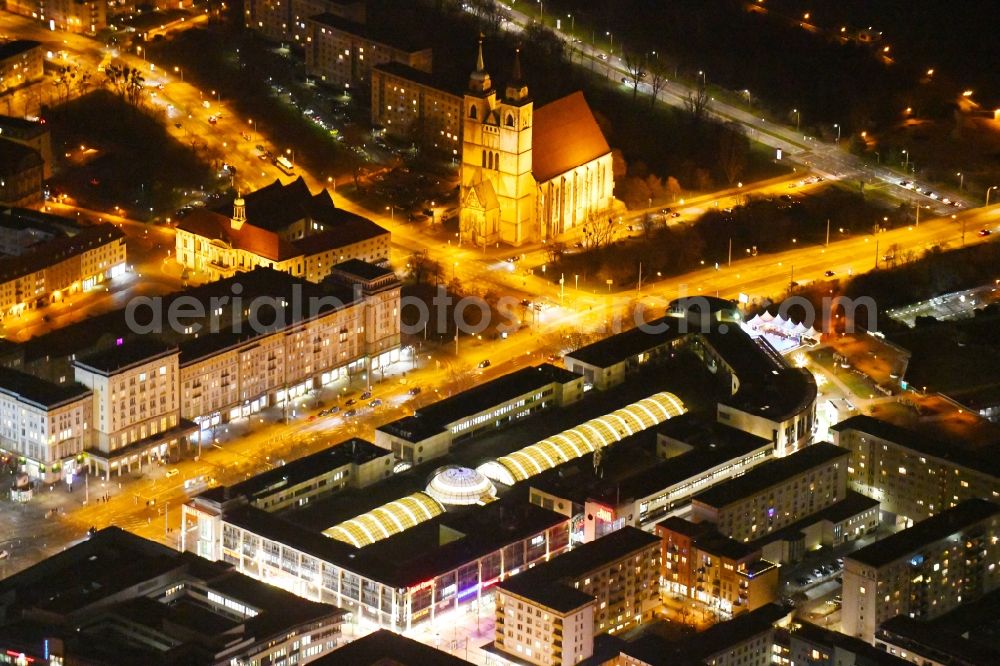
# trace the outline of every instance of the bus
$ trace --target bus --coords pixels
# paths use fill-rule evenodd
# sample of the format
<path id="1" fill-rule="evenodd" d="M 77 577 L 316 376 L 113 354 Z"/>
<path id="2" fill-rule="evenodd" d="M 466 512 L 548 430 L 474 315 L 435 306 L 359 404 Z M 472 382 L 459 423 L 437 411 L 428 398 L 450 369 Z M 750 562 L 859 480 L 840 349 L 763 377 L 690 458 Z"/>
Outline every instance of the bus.
<path id="1" fill-rule="evenodd" d="M 294 175 L 294 166 L 286 157 L 282 156 L 278 156 L 275 160 L 274 164 L 282 172 L 287 175 Z"/>

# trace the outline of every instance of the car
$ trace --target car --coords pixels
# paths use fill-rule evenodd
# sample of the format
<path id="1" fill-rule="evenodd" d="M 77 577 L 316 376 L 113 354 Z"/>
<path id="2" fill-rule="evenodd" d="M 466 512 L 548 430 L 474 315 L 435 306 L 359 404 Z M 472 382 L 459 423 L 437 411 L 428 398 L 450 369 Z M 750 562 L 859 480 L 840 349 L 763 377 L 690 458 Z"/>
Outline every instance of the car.
<path id="1" fill-rule="evenodd" d="M 983 228 L 985 229 L 981 229 L 978 233 L 979 236 L 984 237 L 991 235 L 991 230 L 987 229 Z"/>
<path id="2" fill-rule="evenodd" d="M 175 125 L 175 126 L 177 129 L 181 129 L 182 128 L 182 124 L 180 122 L 176 122 Z"/>
<path id="3" fill-rule="evenodd" d="M 660 209 L 660 213 L 664 215 L 666 215 L 672 212 L 672 209 L 668 207 L 664 207 Z"/>
<path id="4" fill-rule="evenodd" d="M 357 400 L 353 398 L 351 398 L 345 401 L 345 405 L 350 406 L 356 404 Z"/>
<path id="5" fill-rule="evenodd" d="M 490 367 L 491 363 L 489 359 L 485 359 L 478 364 L 478 368 L 483 369 Z"/>
<path id="6" fill-rule="evenodd" d="M 359 399 L 363 401 L 368 399 L 371 398 L 372 394 L 373 393 L 369 390 L 365 390 L 361 395 Z"/>
<path id="7" fill-rule="evenodd" d="M 377 398 L 372 400 L 368 403 L 368 407 L 375 408 L 381 406 L 383 403 L 382 399 Z"/>
<path id="8" fill-rule="evenodd" d="M 217 124 L 217 120 L 215 116 L 211 116 L 208 118 L 208 122 L 213 125 Z"/>
<path id="9" fill-rule="evenodd" d="M 810 581 L 808 577 L 802 576 L 798 577 L 795 581 L 799 586 L 804 586 L 809 584 Z"/>
<path id="10" fill-rule="evenodd" d="M 935 200 L 939 199 L 939 195 L 938 194 L 933 192 L 930 192 L 926 195 Z"/>
<path id="11" fill-rule="evenodd" d="M 912 188 L 912 184 L 907 180 L 900 180 L 899 185 L 905 188 Z"/>
<path id="12" fill-rule="evenodd" d="M 825 277 L 833 277 L 835 276 L 835 272 L 831 270 L 827 270 L 824 274 Z"/>
<path id="13" fill-rule="evenodd" d="M 0 560 L 8 559 L 10 557 L 10 553 L 8 550 L 4 549 L 5 550 L 0 550 Z"/>
<path id="14" fill-rule="evenodd" d="M 175 468 L 173 468 L 166 471 L 165 476 L 166 478 L 170 478 L 179 474 L 179 470 Z"/>
<path id="15" fill-rule="evenodd" d="M 681 217 L 681 213 L 677 212 L 673 212 L 669 214 L 671 218 L 677 218 Z"/>
<path id="16" fill-rule="evenodd" d="M 351 417 L 355 417 L 358 413 L 356 409 L 352 409 L 345 412 L 345 416 L 350 418 Z"/>
<path id="17" fill-rule="evenodd" d="M 607 54 L 601 53 L 599 55 L 598 53 L 598 58 L 602 60 L 608 60 L 608 58 Z"/>
<path id="18" fill-rule="evenodd" d="M 518 261 L 519 261 L 520 257 L 516 255 L 512 255 L 506 259 L 507 262 L 514 263 Z"/>
<path id="19" fill-rule="evenodd" d="M 422 390 L 421 387 L 414 387 L 410 389 L 409 388 L 408 395 L 413 396 L 420 394 Z"/>

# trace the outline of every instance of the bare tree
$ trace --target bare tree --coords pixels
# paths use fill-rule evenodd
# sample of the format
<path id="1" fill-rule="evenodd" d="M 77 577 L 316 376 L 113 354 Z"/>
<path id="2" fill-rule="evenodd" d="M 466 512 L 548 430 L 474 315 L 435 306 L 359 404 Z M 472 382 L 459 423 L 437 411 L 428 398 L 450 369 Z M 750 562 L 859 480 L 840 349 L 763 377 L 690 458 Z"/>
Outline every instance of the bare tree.
<path id="1" fill-rule="evenodd" d="M 623 58 L 623 62 L 625 66 L 627 74 L 627 82 L 633 89 L 632 97 L 634 102 L 637 96 L 638 88 L 645 74 L 645 55 L 632 51 L 625 51 Z"/>
<path id="2" fill-rule="evenodd" d="M 705 118 L 709 100 L 707 90 L 704 84 L 700 84 L 694 91 L 689 92 L 684 102 L 685 108 L 695 125 L 700 124 Z"/>
<path id="3" fill-rule="evenodd" d="M 125 87 L 125 95 L 127 100 L 134 106 L 140 106 L 144 100 L 145 94 L 145 80 L 141 72 L 137 69 L 133 69 L 125 68 L 127 77 L 127 81 Z"/>
<path id="4" fill-rule="evenodd" d="M 614 237 L 615 222 L 612 215 L 605 213 L 591 213 L 581 227 L 584 247 L 588 249 L 598 249 L 610 245 Z"/>
<path id="5" fill-rule="evenodd" d="M 430 258 L 426 250 L 422 250 L 413 254 L 407 264 L 407 273 L 409 278 L 417 284 L 435 284 L 440 281 L 442 270 L 439 262 Z"/>
<path id="6" fill-rule="evenodd" d="M 484 25 L 484 32 L 492 36 L 496 36 L 500 31 L 504 22 L 509 19 L 507 11 L 505 7 L 495 0 L 471 0 L 470 4 L 473 15 Z"/>
<path id="7" fill-rule="evenodd" d="M 738 123 L 730 122 L 723 127 L 719 139 L 719 155 L 720 165 L 729 185 L 733 185 L 741 176 L 746 166 L 749 149 L 749 141 L 742 127 Z"/>
<path id="8" fill-rule="evenodd" d="M 648 80 L 651 90 L 650 106 L 654 107 L 659 94 L 664 88 L 668 81 L 665 68 L 659 60 L 657 56 L 649 63 L 647 68 L 648 74 Z"/>
<path id="9" fill-rule="evenodd" d="M 560 241 L 553 241 L 555 242 L 547 243 L 546 250 L 548 257 L 548 261 L 551 263 L 556 263 L 561 260 L 566 250 L 566 244 Z"/>

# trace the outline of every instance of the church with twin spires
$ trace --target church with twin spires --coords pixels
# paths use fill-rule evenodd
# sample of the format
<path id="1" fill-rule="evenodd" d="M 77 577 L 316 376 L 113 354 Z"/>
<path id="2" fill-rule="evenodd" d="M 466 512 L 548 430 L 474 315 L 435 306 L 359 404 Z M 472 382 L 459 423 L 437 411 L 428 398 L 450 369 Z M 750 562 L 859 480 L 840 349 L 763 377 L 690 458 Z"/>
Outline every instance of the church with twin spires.
<path id="1" fill-rule="evenodd" d="M 471 75 L 464 101 L 460 202 L 460 240 L 482 247 L 502 242 L 514 246 L 553 239 L 585 222 L 590 216 L 609 213 L 614 205 L 611 151 L 582 93 L 576 92 L 535 110 L 526 83 L 522 80 L 519 52 L 516 56 L 512 76 L 502 97 L 498 95 L 484 66 L 481 40 L 475 70 Z"/>

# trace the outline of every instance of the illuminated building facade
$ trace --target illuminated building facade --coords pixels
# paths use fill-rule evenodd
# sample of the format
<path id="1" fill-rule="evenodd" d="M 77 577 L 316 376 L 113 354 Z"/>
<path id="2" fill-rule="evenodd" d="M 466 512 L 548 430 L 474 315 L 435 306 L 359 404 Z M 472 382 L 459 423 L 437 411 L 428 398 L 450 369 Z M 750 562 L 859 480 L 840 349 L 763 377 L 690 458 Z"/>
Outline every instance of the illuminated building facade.
<path id="1" fill-rule="evenodd" d="M 659 604 L 660 539 L 633 527 L 626 527 L 599 539 L 581 546 L 501 582 L 497 588 L 495 646 L 507 654 L 540 666 L 577 663 L 593 653 L 593 635 L 625 631 L 650 620 Z M 591 620 L 590 628 L 583 626 L 587 619 Z"/>
<path id="2" fill-rule="evenodd" d="M 784 458 L 772 460 L 757 466 L 743 475 L 717 485 L 695 496 L 692 500 L 692 518 L 698 522 L 706 521 L 714 524 L 721 534 L 743 542 L 758 539 L 836 503 L 845 498 L 848 451 L 828 443 L 816 443 Z"/>
<path id="3" fill-rule="evenodd" d="M 124 234 L 112 224 L 101 224 L 96 226 L 82 228 L 75 235 L 54 237 L 28 248 L 20 256 L 0 258 L 0 317 L 17 315 L 21 311 L 60 300 L 66 296 L 103 285 L 106 281 L 122 275 L 126 270 L 126 247 Z M 9 216 L 0 214 L 0 226 L 19 224 L 16 211 Z"/>
<path id="4" fill-rule="evenodd" d="M 1000 501 L 1000 467 L 994 457 L 965 449 L 960 442 L 942 442 L 917 432 L 866 416 L 854 416 L 830 428 L 836 444 L 850 451 L 848 466 L 848 481 L 853 489 L 879 501 L 883 510 L 901 524 L 912 524 L 956 505 L 962 500 L 979 497 Z"/>
<path id="5" fill-rule="evenodd" d="M 31 478 L 51 483 L 73 473 L 76 469 L 77 459 L 89 442 L 89 432 L 92 415 L 92 394 L 86 387 L 75 383 L 57 385 L 15 370 L 0 367 L 0 449 L 23 460 L 21 467 Z"/>
<path id="6" fill-rule="evenodd" d="M 185 269 L 207 273 L 210 279 L 220 279 L 261 266 L 276 269 L 313 282 L 320 282 L 329 275 L 335 265 L 355 259 L 374 264 L 385 264 L 389 258 L 390 235 L 388 231 L 367 219 L 335 207 L 331 196 L 324 190 L 313 196 L 301 177 L 285 186 L 278 181 L 234 201 L 231 209 L 217 210 L 196 209 L 178 222 L 176 234 L 176 259 Z"/>
<path id="7" fill-rule="evenodd" d="M 438 152 L 457 156 L 461 147 L 463 97 L 446 89 L 427 72 L 396 62 L 390 62 L 371 68 L 371 100 L 372 124 L 383 129 L 386 135 L 401 141 L 412 141 Z"/>
<path id="8" fill-rule="evenodd" d="M 917 619 L 931 619 L 942 615 L 963 603 L 971 602 L 1000 586 L 1000 505 L 981 499 L 970 499 L 897 533 L 854 552 L 844 557 L 842 622 L 843 632 L 871 642 L 879 624 L 898 615 L 905 615 Z"/>
<path id="9" fill-rule="evenodd" d="M 306 19 L 317 14 L 331 14 L 362 25 L 366 20 L 366 3 L 362 0 L 244 0 L 244 24 L 246 28 L 258 32 L 266 38 L 275 41 L 302 44 L 306 38 Z"/>
<path id="10" fill-rule="evenodd" d="M 686 596 L 718 608 L 725 613 L 732 614 L 755 610 L 776 601 L 779 585 L 779 566 L 761 558 L 761 551 L 719 534 L 709 523 L 692 523 L 679 517 L 671 517 L 657 525 L 656 530 L 662 541 L 662 582 L 668 592 Z"/>
<path id="11" fill-rule="evenodd" d="M 460 204 L 460 233 L 462 239 L 482 247 L 502 242 L 517 246 L 523 243 L 549 240 L 583 224 L 593 217 L 610 214 L 614 204 L 611 151 L 582 93 L 577 92 L 535 110 L 517 58 L 511 80 L 502 96 L 498 95 L 485 68 L 480 44 L 475 70 L 470 77 L 468 89 L 464 96 Z"/>
<path id="12" fill-rule="evenodd" d="M 392 62 L 399 63 L 420 71 L 431 72 L 433 59 L 432 51 L 421 42 L 409 40 L 398 32 L 382 30 L 370 25 L 359 24 L 334 14 L 324 13 L 306 18 L 305 58 L 307 75 L 329 84 L 348 86 L 367 85 L 371 80 L 372 67 Z"/>
<path id="13" fill-rule="evenodd" d="M 35 19 L 45 24 L 51 30 L 60 30 L 91 35 L 106 27 L 109 3 L 103 0 L 7 0 L 6 11 Z"/>
<path id="14" fill-rule="evenodd" d="M 11 40 L 0 44 L 0 95 L 22 86 L 41 80 L 44 75 L 43 68 L 43 45 L 39 42 L 31 40 Z"/>

